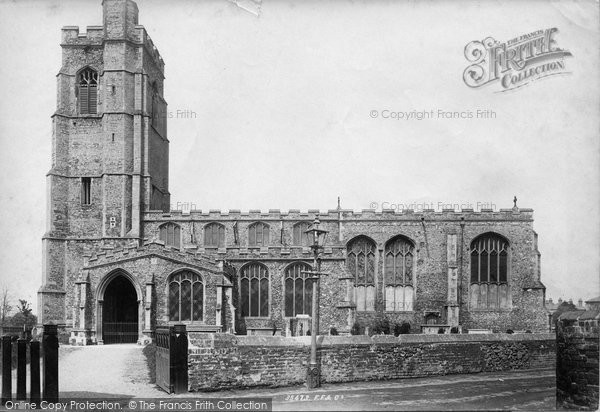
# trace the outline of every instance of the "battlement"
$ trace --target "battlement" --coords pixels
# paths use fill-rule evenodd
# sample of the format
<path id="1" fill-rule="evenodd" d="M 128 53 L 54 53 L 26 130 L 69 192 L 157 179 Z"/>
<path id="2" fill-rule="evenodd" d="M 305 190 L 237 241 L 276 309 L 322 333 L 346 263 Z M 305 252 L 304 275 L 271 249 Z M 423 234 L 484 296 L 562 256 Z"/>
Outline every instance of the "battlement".
<path id="1" fill-rule="evenodd" d="M 61 42 L 62 45 L 89 46 L 100 46 L 103 44 L 104 36 L 104 26 L 86 26 L 86 32 L 80 32 L 79 26 L 65 26 L 60 30 L 62 31 Z"/>
<path id="2" fill-rule="evenodd" d="M 106 40 L 105 31 L 103 26 L 86 26 L 86 32 L 81 32 L 79 26 L 64 26 L 62 29 L 61 46 L 73 46 L 78 47 L 95 46 L 99 47 L 103 45 Z M 143 45 L 147 53 L 151 58 L 161 73 L 164 73 L 164 68 L 165 64 L 159 52 L 143 25 L 136 25 L 134 29 L 130 34 L 128 41 L 138 45 Z M 109 39 L 111 41 L 124 39 Z"/>
<path id="3" fill-rule="evenodd" d="M 284 211 L 277 209 L 270 209 L 266 211 L 256 210 L 242 211 L 235 209 L 224 211 L 212 209 L 207 211 L 199 210 L 173 210 L 169 212 L 157 211 L 147 211 L 143 213 L 145 221 L 154 221 L 177 220 L 187 221 L 232 220 L 312 220 L 318 214 L 320 220 L 325 221 L 329 220 L 356 221 L 372 220 L 381 221 L 429 221 L 450 220 L 461 221 L 510 220 L 533 221 L 533 209 L 525 208 L 499 209 L 498 210 L 484 209 L 477 211 L 470 209 L 462 209 L 457 211 L 452 209 L 445 209 L 438 211 L 431 209 L 418 210 L 406 209 L 399 211 L 391 209 L 376 210 L 370 209 L 364 209 L 360 211 L 355 211 L 351 209 L 330 209 L 326 211 L 321 211 L 317 209 L 310 209 L 306 212 L 295 209 Z"/>
<path id="4" fill-rule="evenodd" d="M 160 72 L 164 74 L 164 68 L 165 64 L 158 50 L 144 27 L 140 25 L 136 25 L 135 28 L 137 30 L 138 38 L 139 43 L 144 45 L 145 49 L 154 61 Z"/>

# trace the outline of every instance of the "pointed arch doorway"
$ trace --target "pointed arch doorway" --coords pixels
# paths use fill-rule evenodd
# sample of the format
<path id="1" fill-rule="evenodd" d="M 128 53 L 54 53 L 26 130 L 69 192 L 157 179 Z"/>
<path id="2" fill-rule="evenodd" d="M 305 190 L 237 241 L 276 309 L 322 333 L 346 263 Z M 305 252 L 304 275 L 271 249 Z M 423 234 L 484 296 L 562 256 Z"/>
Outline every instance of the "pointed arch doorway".
<path id="1" fill-rule="evenodd" d="M 115 273 L 108 276 L 103 286 L 100 291 L 99 308 L 101 314 L 100 323 L 101 325 L 100 336 L 103 344 L 133 343 L 137 343 L 139 338 L 139 304 L 140 300 L 138 291 L 130 279 L 123 273 Z"/>

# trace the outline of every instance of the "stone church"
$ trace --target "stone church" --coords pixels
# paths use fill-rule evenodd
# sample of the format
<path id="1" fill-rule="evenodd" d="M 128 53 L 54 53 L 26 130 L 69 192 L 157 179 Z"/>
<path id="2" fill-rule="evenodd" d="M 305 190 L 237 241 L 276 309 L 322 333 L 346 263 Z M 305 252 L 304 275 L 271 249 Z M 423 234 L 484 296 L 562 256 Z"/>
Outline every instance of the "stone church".
<path id="1" fill-rule="evenodd" d="M 532 210 L 515 207 L 497 210 L 431 210 L 395 212 L 391 210 L 355 212 L 338 207 L 325 213 L 317 211 L 170 210 L 169 175 L 169 142 L 167 134 L 163 60 L 144 27 L 138 24 L 138 7 L 132 0 L 103 0 L 103 25 L 87 27 L 86 34 L 73 25 L 62 28 L 62 65 L 57 76 L 57 108 L 52 117 L 52 162 L 47 177 L 47 230 L 43 237 L 43 282 L 38 295 L 41 323 L 54 322 L 70 334 L 71 344 L 149 342 L 157 325 L 186 323 L 188 330 L 256 334 L 290 334 L 295 320 L 311 315 L 313 281 L 305 272 L 314 267 L 306 231 L 317 217 L 329 234 L 321 259 L 322 271 L 330 273 L 320 281 L 320 334 L 334 329 L 347 334 L 355 323 L 368 327 L 377 318 L 385 317 L 393 324 L 407 322 L 415 333 L 428 326 L 450 328 L 545 331 L 544 287 L 540 280 L 540 261 Z"/>

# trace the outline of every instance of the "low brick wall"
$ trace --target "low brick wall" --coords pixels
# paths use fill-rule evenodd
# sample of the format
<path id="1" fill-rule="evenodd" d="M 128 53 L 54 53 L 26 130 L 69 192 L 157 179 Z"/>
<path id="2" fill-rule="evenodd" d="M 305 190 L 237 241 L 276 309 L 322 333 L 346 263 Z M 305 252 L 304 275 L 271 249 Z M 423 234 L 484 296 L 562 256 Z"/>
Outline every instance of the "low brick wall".
<path id="1" fill-rule="evenodd" d="M 517 334 L 455 335 L 445 335 L 355 336 L 323 336 L 318 338 L 322 382 L 341 382 L 391 379 L 438 375 L 519 369 L 554 368 L 556 358 L 554 334 Z M 305 383 L 307 366 L 310 354 L 310 337 L 239 336 L 224 334 L 190 334 L 189 351 L 189 390 L 201 391 L 263 386 L 270 387 L 285 386 Z"/>
<path id="2" fill-rule="evenodd" d="M 557 351 L 557 371 L 556 375 L 557 383 L 557 409 L 597 410 L 599 405 L 599 334 L 597 330 L 593 332 L 583 332 L 579 326 L 571 326 L 563 327 L 559 321 L 556 333 Z"/>

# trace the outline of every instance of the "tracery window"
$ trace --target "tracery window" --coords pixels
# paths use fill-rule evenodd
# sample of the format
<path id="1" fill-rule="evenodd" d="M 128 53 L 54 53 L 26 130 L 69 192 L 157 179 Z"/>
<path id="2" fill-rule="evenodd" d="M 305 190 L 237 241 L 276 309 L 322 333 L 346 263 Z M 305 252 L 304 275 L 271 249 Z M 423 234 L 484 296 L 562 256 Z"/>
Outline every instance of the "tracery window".
<path id="1" fill-rule="evenodd" d="M 242 268 L 240 278 L 241 315 L 244 317 L 269 317 L 269 277 L 267 268 L 263 265 L 259 263 L 250 263 Z"/>
<path id="2" fill-rule="evenodd" d="M 262 222 L 257 222 L 250 225 L 248 229 L 249 242 L 249 246 L 267 246 L 269 243 L 269 234 L 270 226 Z"/>
<path id="3" fill-rule="evenodd" d="M 385 273 L 385 311 L 413 311 L 414 271 L 414 246 L 412 242 L 403 237 L 397 237 L 386 244 L 384 257 L 385 261 L 384 275 Z"/>
<path id="4" fill-rule="evenodd" d="M 376 245 L 372 240 L 364 236 L 360 236 L 349 243 L 347 247 L 347 268 L 350 274 L 354 276 L 355 292 L 355 302 L 357 311 L 371 311 L 375 310 L 375 255 Z"/>
<path id="5" fill-rule="evenodd" d="M 218 223 L 210 223 L 205 226 L 204 231 L 204 242 L 205 246 L 210 247 L 224 247 L 225 241 L 225 227 Z"/>
<path id="6" fill-rule="evenodd" d="M 293 317 L 299 314 L 312 315 L 312 310 L 313 279 L 309 275 L 304 272 L 312 270 L 311 266 L 302 262 L 291 264 L 285 271 L 285 317 Z"/>
<path id="7" fill-rule="evenodd" d="M 508 241 L 496 234 L 490 233 L 478 237 L 470 244 L 471 268 L 470 291 L 470 307 L 473 309 L 487 309 L 510 308 L 510 295 L 508 281 L 509 244 Z"/>
<path id="8" fill-rule="evenodd" d="M 196 273 L 188 270 L 183 270 L 172 275 L 169 282 L 169 304 L 169 321 L 202 321 L 203 317 L 204 287 L 201 276 Z"/>
<path id="9" fill-rule="evenodd" d="M 98 77 L 98 73 L 92 69 L 88 67 L 79 72 L 77 79 L 78 85 L 78 105 L 80 114 L 97 114 L 97 99 Z"/>
<path id="10" fill-rule="evenodd" d="M 160 231 L 159 236 L 160 240 L 164 242 L 165 245 L 176 248 L 180 248 L 181 238 L 181 229 L 179 225 L 170 222 L 164 224 L 160 227 Z"/>
<path id="11" fill-rule="evenodd" d="M 310 226 L 310 222 L 298 222 L 293 227 L 293 245 L 298 246 L 309 246 L 310 244 L 309 236 L 306 232 Z"/>

